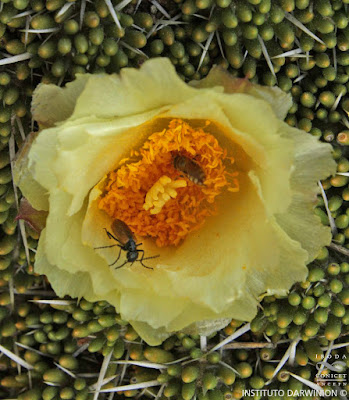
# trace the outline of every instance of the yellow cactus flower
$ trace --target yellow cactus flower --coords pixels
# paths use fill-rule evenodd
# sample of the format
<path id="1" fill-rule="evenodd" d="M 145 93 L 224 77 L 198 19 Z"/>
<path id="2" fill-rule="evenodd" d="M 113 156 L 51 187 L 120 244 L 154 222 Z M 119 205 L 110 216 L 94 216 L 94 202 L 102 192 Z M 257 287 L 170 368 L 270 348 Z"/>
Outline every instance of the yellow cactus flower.
<path id="1" fill-rule="evenodd" d="M 21 154 L 16 164 L 16 180 L 23 194 L 34 208 L 48 212 L 37 250 L 35 269 L 37 273 L 45 274 L 58 296 L 84 297 L 90 301 L 107 300 L 148 344 L 157 345 L 175 331 L 185 330 L 206 335 L 226 325 L 231 318 L 248 321 L 255 317 L 259 296 L 267 294 L 285 294 L 294 282 L 303 280 L 307 274 L 306 264 L 315 258 L 320 248 L 330 243 L 330 232 L 313 212 L 318 190 L 317 182 L 335 172 L 330 145 L 320 143 L 313 137 L 282 122 L 291 104 L 291 97 L 277 88 L 265 88 L 231 76 L 224 70 L 215 67 L 205 79 L 187 84 L 179 78 L 169 60 L 160 58 L 146 61 L 140 69 L 125 68 L 117 75 L 83 75 L 63 88 L 41 84 L 34 93 L 32 110 L 41 130 Z"/>

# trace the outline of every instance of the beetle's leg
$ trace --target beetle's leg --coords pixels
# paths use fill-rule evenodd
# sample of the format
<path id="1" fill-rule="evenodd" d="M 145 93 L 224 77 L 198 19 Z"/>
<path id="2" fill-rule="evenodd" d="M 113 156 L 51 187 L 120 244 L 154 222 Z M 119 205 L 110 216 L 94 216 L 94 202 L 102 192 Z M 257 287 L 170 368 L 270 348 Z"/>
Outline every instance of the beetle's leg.
<path id="1" fill-rule="evenodd" d="M 117 258 L 112 264 L 108 265 L 111 266 L 115 265 L 118 261 L 120 257 L 122 248 L 123 247 L 119 246 L 120 248 L 120 250 Z"/>
<path id="2" fill-rule="evenodd" d="M 141 259 L 137 260 L 141 263 L 142 266 L 146 268 L 154 270 L 153 269 L 153 268 L 146 266 L 143 262 L 143 260 L 145 260 L 157 257 L 159 256 L 155 256 L 144 258 L 145 253 L 144 250 L 139 250 L 139 252 L 142 252 L 142 256 Z"/>
<path id="3" fill-rule="evenodd" d="M 121 240 L 119 240 L 113 235 L 105 228 L 104 228 L 109 239 L 113 239 L 117 242 L 121 244 L 123 244 L 119 241 Z"/>
<path id="4" fill-rule="evenodd" d="M 114 268 L 117 269 L 118 269 L 122 267 L 129 262 L 127 261 L 124 262 L 124 263 L 117 267 Z"/>
<path id="5" fill-rule="evenodd" d="M 97 247 L 93 248 L 95 249 L 99 249 L 110 248 L 118 246 L 120 247 L 120 245 L 116 244 L 114 245 L 105 246 Z"/>
<path id="6" fill-rule="evenodd" d="M 142 258 L 142 261 L 145 260 L 157 258 L 161 255 L 154 255 L 156 256 L 145 257 L 147 258 Z"/>

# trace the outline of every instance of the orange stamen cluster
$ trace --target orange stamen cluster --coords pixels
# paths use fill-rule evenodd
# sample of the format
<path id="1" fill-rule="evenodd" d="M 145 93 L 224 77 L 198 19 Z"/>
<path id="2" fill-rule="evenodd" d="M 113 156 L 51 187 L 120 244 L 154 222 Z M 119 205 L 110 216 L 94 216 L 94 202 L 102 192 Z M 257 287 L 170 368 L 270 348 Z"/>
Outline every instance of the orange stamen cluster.
<path id="1" fill-rule="evenodd" d="M 204 223 L 207 217 L 215 214 L 216 210 L 214 203 L 216 198 L 224 188 L 231 188 L 227 176 L 234 176 L 234 191 L 238 191 L 237 173 L 228 173 L 224 164 L 225 159 L 231 164 L 235 161 L 221 148 L 216 138 L 201 128 L 193 128 L 187 123 L 179 119 L 175 119 L 169 122 L 168 128 L 151 135 L 139 151 L 134 151 L 131 157 L 138 156 L 140 160 L 122 165 L 108 175 L 104 193 L 99 202 L 99 208 L 103 210 L 113 219 L 119 219 L 125 222 L 136 235 L 153 237 L 159 247 L 171 245 L 177 245 L 190 233 L 200 228 Z M 177 196 L 168 200 L 156 215 L 143 208 L 148 191 L 164 174 L 173 180 L 187 179 L 187 186 L 176 188 Z M 201 167 L 205 174 L 205 180 L 203 185 L 195 184 L 174 167 L 173 159 L 177 155 L 187 157 L 196 162 Z"/>

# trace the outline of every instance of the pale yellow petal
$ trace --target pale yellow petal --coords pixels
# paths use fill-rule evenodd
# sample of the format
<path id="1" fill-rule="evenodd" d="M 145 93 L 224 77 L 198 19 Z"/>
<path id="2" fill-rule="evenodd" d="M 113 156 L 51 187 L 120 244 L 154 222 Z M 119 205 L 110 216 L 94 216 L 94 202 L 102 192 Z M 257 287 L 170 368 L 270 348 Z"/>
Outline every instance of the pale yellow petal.
<path id="1" fill-rule="evenodd" d="M 199 81 L 193 81 L 189 83 L 194 87 L 199 88 L 210 88 L 218 86 L 222 86 L 225 93 L 245 93 L 268 102 L 276 116 L 281 120 L 284 120 L 292 104 L 292 98 L 290 94 L 283 91 L 277 87 L 270 87 L 253 84 L 245 78 L 235 78 L 220 66 L 214 66 L 206 77 Z"/>
<path id="2" fill-rule="evenodd" d="M 291 178 L 292 198 L 292 202 L 285 213 L 277 215 L 277 220 L 280 225 L 288 234 L 292 238 L 300 242 L 303 248 L 308 252 L 309 256 L 308 261 L 312 261 L 316 256 L 322 247 L 329 244 L 331 240 L 331 233 L 330 228 L 322 225 L 319 219 L 314 213 L 314 208 L 317 202 L 316 196 L 319 192 L 318 181 L 336 173 L 336 164 L 331 154 L 332 148 L 329 144 L 322 143 L 313 137 L 282 123 L 282 131 L 284 136 L 293 139 L 295 146 L 295 154 L 294 167 Z"/>
<path id="3" fill-rule="evenodd" d="M 184 83 L 178 76 L 172 63 L 166 58 L 154 58 L 143 64 L 139 70 L 132 68 L 123 68 L 118 75 L 90 75 L 84 90 L 80 96 L 76 105 L 75 110 L 71 118 L 76 119 L 92 115 L 98 116 L 100 118 L 112 118 L 138 114 L 179 103 L 198 94 L 199 90 L 192 88 Z"/>
<path id="4" fill-rule="evenodd" d="M 90 301 L 98 301 L 99 297 L 94 294 L 91 274 L 87 272 L 81 272 L 71 273 L 65 270 L 59 268 L 55 265 L 50 264 L 46 256 L 45 246 L 46 238 L 45 228 L 41 233 L 35 262 L 35 269 L 36 273 L 42 274 L 46 275 L 57 296 L 62 297 L 66 295 L 79 298 L 84 297 Z"/>
<path id="5" fill-rule="evenodd" d="M 59 122 L 66 120 L 73 112 L 77 100 L 84 88 L 89 77 L 89 75 L 78 75 L 74 81 L 67 83 L 65 87 L 62 88 L 52 84 L 40 84 L 33 93 L 32 108 L 31 108 L 33 119 L 39 123 L 42 128 L 50 127 Z"/>
<path id="6" fill-rule="evenodd" d="M 26 140 L 16 155 L 13 173 L 14 183 L 20 187 L 23 195 L 35 209 L 48 211 L 48 192 L 33 178 L 34 168 L 34 163 L 29 164 L 29 152 L 37 134 L 33 132 L 27 136 Z"/>

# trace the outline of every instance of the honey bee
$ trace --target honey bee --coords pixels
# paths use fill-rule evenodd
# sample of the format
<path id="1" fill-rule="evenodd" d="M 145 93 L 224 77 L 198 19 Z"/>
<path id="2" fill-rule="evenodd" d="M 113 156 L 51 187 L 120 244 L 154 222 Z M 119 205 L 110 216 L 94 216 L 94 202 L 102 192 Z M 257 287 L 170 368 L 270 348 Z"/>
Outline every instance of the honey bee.
<path id="1" fill-rule="evenodd" d="M 199 185 L 203 185 L 206 177 L 204 172 L 198 163 L 187 157 L 179 154 L 174 157 L 173 162 L 174 168 L 181 172 L 190 180 L 194 183 Z"/>
<path id="2" fill-rule="evenodd" d="M 121 252 L 122 250 L 127 252 L 126 255 L 127 260 L 122 264 L 114 268 L 119 269 L 128 263 L 132 264 L 137 261 L 141 263 L 142 266 L 149 269 L 154 269 L 147 266 L 142 262 L 145 260 L 151 259 L 159 257 L 159 255 L 144 258 L 145 253 L 144 250 L 136 248 L 140 246 L 144 243 L 136 243 L 134 236 L 132 232 L 126 223 L 116 218 L 111 225 L 111 230 L 113 234 L 106 229 L 105 230 L 109 239 L 114 239 L 118 244 L 113 245 L 109 246 L 105 246 L 94 248 L 97 249 L 109 248 L 117 246 L 121 249 L 120 250 L 117 259 L 109 266 L 112 266 L 116 264 L 120 258 Z M 139 253 L 143 253 L 140 259 L 139 257 Z"/>

